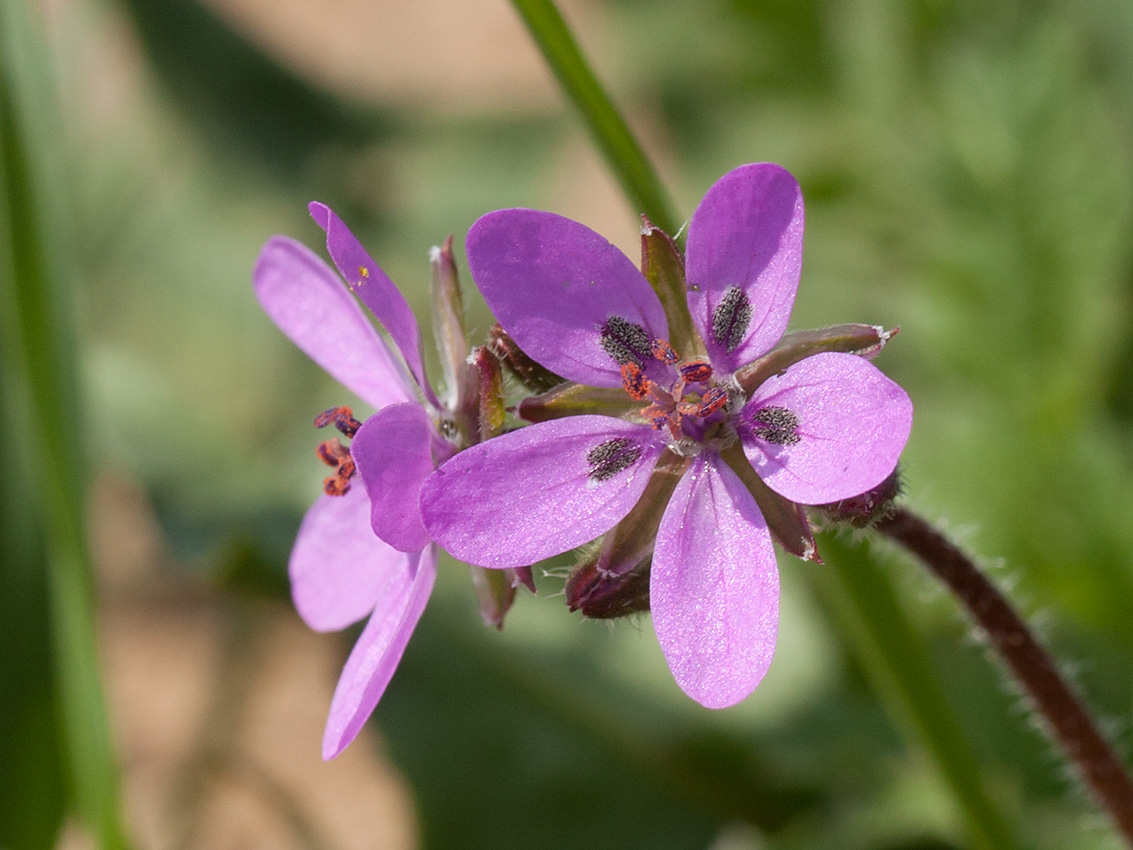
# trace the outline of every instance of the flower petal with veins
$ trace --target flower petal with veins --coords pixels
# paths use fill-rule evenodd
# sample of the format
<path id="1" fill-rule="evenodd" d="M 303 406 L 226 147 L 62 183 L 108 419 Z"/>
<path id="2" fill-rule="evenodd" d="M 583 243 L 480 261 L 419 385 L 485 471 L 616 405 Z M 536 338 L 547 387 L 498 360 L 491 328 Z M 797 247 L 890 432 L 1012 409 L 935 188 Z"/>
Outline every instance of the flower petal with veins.
<path id="1" fill-rule="evenodd" d="M 423 483 L 434 470 L 433 442 L 440 441 L 428 416 L 419 403 L 408 403 L 387 407 L 370 417 L 354 437 L 351 450 L 372 505 L 371 523 L 374 533 L 395 548 L 404 552 L 416 552 L 428 543 L 430 538 L 424 526 L 419 505 L 419 495 Z"/>
<path id="2" fill-rule="evenodd" d="M 801 360 L 779 375 L 771 376 L 755 391 L 738 419 L 744 450 L 754 469 L 769 487 L 792 501 L 812 505 L 836 501 L 863 493 L 883 481 L 895 467 L 909 435 L 912 421 L 912 403 L 904 390 L 864 358 L 849 354 L 826 352 Z M 755 414 L 770 408 L 789 411 L 798 419 L 796 441 L 765 440 L 750 431 Z"/>
<path id="3" fill-rule="evenodd" d="M 289 575 L 293 600 L 298 612 L 308 626 L 318 631 L 336 631 L 361 620 L 372 611 L 385 580 L 384 575 L 404 571 L 408 557 L 375 536 L 370 528 L 370 502 L 363 487 L 358 483 L 344 496 L 320 496 L 304 516 L 289 561 Z"/>
<path id="4" fill-rule="evenodd" d="M 759 163 L 738 167 L 719 179 L 700 202 L 689 224 L 686 267 L 688 302 L 694 323 L 706 344 L 715 369 L 731 372 L 770 350 L 786 330 L 801 274 L 804 216 L 802 192 L 793 176 L 778 165 Z"/>
<path id="5" fill-rule="evenodd" d="M 355 738 L 374 709 L 393 675 L 431 594 L 435 582 L 437 555 L 436 548 L 430 545 L 418 553 L 406 557 L 403 570 L 386 573 L 376 606 L 364 630 L 350 653 L 334 693 L 323 741 L 323 759 L 333 759 Z"/>
<path id="6" fill-rule="evenodd" d="M 650 597 L 656 635 L 676 681 L 689 696 L 710 709 L 730 706 L 747 697 L 763 678 L 770 665 L 777 638 L 779 585 L 775 554 L 769 531 L 751 495 L 732 471 L 713 454 L 699 456 L 678 485 L 661 520 L 652 562 Z"/>
<path id="7" fill-rule="evenodd" d="M 316 222 L 326 233 L 327 250 L 340 273 L 351 289 L 373 313 L 392 338 L 426 398 L 435 408 L 440 406 L 425 373 L 421 338 L 418 324 L 407 301 L 394 284 L 341 219 L 327 206 L 318 202 L 311 202 L 308 209 Z"/>
<path id="8" fill-rule="evenodd" d="M 341 280 L 319 257 L 297 241 L 283 236 L 274 236 L 265 244 L 253 269 L 254 291 L 266 313 L 302 351 L 338 381 L 375 409 L 391 404 L 414 400 L 404 373 Z"/>
<path id="9" fill-rule="evenodd" d="M 456 455 L 427 480 L 421 492 L 421 506 L 427 528 L 435 540 L 455 557 L 480 566 L 499 568 L 524 566 L 582 545 L 606 532 L 631 510 L 647 485 L 654 465 L 665 445 L 650 428 L 603 416 L 575 416 L 532 425 L 474 446 Z"/>
<path id="10" fill-rule="evenodd" d="M 668 337 L 668 325 L 659 299 L 635 265 L 603 237 L 578 222 L 550 213 L 524 209 L 508 209 L 489 213 L 478 220 L 468 233 L 467 249 L 471 274 L 496 318 L 526 354 L 565 379 L 592 386 L 613 387 L 622 385 L 619 362 L 611 355 L 609 339 L 603 340 L 602 330 L 611 319 L 640 329 L 645 337 L 646 354 L 653 339 Z"/>

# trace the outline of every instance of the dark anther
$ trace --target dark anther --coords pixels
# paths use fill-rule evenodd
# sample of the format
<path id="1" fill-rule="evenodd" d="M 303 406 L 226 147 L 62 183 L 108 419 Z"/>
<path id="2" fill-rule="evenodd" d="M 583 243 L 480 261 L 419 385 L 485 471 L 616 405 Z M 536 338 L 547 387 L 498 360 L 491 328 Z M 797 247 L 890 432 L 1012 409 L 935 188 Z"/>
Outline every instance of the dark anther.
<path id="1" fill-rule="evenodd" d="M 705 392 L 697 408 L 697 416 L 703 418 L 724 407 L 728 400 L 728 395 L 726 390 L 721 387 L 717 386 L 711 388 Z"/>
<path id="2" fill-rule="evenodd" d="M 604 351 L 619 364 L 634 363 L 640 367 L 653 357 L 651 340 L 643 327 L 618 316 L 610 316 L 601 330 L 600 343 Z"/>
<path id="3" fill-rule="evenodd" d="M 673 365 L 680 359 L 672 347 L 666 340 L 658 338 L 653 340 L 651 344 L 651 352 L 654 358 L 668 365 Z"/>
<path id="4" fill-rule="evenodd" d="M 681 366 L 679 370 L 681 377 L 688 383 L 700 383 L 708 381 L 711 377 L 713 373 L 711 365 L 707 362 L 698 360 L 687 363 Z"/>
<path id="5" fill-rule="evenodd" d="M 623 386 L 627 393 L 632 399 L 639 400 L 645 398 L 648 393 L 647 381 L 640 367 L 633 362 L 621 365 L 621 373 L 623 381 Z"/>
<path id="6" fill-rule="evenodd" d="M 799 443 L 801 438 L 798 433 L 800 423 L 796 414 L 786 408 L 777 406 L 769 406 L 756 411 L 751 418 L 751 423 L 756 436 L 767 442 L 783 445 L 793 445 Z"/>
<path id="7" fill-rule="evenodd" d="M 590 467 L 588 478 L 599 482 L 608 480 L 637 462 L 641 455 L 641 448 L 628 438 L 615 438 L 601 443 L 589 451 L 586 458 L 587 462 Z"/>
<path id="8" fill-rule="evenodd" d="M 351 489 L 350 480 L 356 472 L 354 460 L 347 454 L 340 462 L 335 475 L 325 479 L 323 486 L 324 492 L 330 496 L 343 496 Z"/>
<path id="9" fill-rule="evenodd" d="M 332 424 L 343 434 L 349 438 L 353 438 L 362 424 L 353 417 L 352 409 L 346 405 L 329 409 L 318 415 L 314 421 L 315 427 L 322 428 Z"/>
<path id="10" fill-rule="evenodd" d="M 659 405 L 653 404 L 643 410 L 642 415 L 650 422 L 653 429 L 658 431 L 665 427 L 670 421 L 670 412 Z"/>
<path id="11" fill-rule="evenodd" d="M 350 480 L 354 475 L 356 470 L 355 463 L 347 447 L 342 444 L 337 437 L 319 444 L 317 448 L 317 455 L 323 463 L 335 468 L 335 475 L 329 477 L 324 480 L 323 488 L 325 493 L 332 496 L 343 496 L 350 490 Z"/>
<path id="12" fill-rule="evenodd" d="M 746 293 L 737 287 L 728 287 L 714 311 L 712 321 L 712 335 L 719 344 L 724 345 L 730 354 L 744 341 L 752 315 L 752 308 Z"/>
<path id="13" fill-rule="evenodd" d="M 349 451 L 337 438 L 320 443 L 317 448 L 317 452 L 318 456 L 322 462 L 331 467 L 338 467 L 344 458 L 350 458 Z"/>

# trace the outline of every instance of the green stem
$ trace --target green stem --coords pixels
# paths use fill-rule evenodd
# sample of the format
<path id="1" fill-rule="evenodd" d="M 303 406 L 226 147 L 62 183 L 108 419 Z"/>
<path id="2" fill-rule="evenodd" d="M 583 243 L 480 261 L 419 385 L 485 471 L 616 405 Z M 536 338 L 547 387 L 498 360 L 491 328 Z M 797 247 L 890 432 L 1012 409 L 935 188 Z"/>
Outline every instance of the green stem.
<path id="1" fill-rule="evenodd" d="M 19 391 L 23 433 L 35 459 L 35 474 L 26 495 L 47 545 L 54 660 L 72 789 L 79 814 L 100 848 L 125 848 L 117 790 L 117 769 L 112 750 L 98 663 L 91 567 L 84 534 L 85 457 L 82 448 L 75 335 L 68 302 L 74 280 L 69 253 L 62 181 L 68 166 L 60 144 L 62 123 L 55 106 L 47 47 L 26 0 L 5 0 L 0 6 L 0 201 L 6 234 L 3 276 L 4 330 L 9 339 L 3 358 L 4 379 Z"/>
<path id="2" fill-rule="evenodd" d="M 551 0 L 512 0 L 562 88 L 580 112 L 594 140 L 631 203 L 655 225 L 672 236 L 680 225 L 667 194 L 639 144 L 588 65 L 563 17 Z"/>
<path id="3" fill-rule="evenodd" d="M 1083 703 L 1060 672 L 1055 663 L 1005 597 L 966 554 L 923 519 L 904 508 L 898 508 L 876 525 L 877 531 L 895 541 L 911 553 L 960 600 L 1014 678 L 1031 699 L 1048 735 L 1060 746 L 1101 808 L 1108 814 L 1128 847 L 1133 847 L 1133 778 Z"/>
<path id="4" fill-rule="evenodd" d="M 830 535 L 822 540 L 820 548 L 827 562 L 829 583 L 820 586 L 876 686 L 896 715 L 899 725 L 922 743 L 966 818 L 973 846 L 987 850 L 1006 850 L 1019 846 L 981 782 L 982 772 L 947 702 L 922 641 L 906 615 L 887 576 L 865 552 L 864 544 L 854 546 Z"/>

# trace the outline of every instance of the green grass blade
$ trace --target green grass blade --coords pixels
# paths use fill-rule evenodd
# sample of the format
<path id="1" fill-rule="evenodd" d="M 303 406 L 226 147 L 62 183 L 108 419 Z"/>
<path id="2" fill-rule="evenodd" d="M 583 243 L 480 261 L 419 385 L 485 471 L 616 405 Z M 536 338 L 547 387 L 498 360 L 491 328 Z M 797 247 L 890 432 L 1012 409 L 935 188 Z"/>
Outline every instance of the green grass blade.
<path id="1" fill-rule="evenodd" d="M 632 205 L 647 216 L 654 224 L 671 235 L 675 234 L 680 225 L 667 194 L 642 149 L 590 68 L 560 12 L 551 0 L 512 0 L 515 6 L 563 90 L 579 110 L 596 143 Z"/>
<path id="2" fill-rule="evenodd" d="M 17 335 L 11 325 L 15 312 L 9 298 L 13 291 L 7 203 L 0 202 L 0 435 L 0 537 L 0 671 L 0 693 L 17 697 L 0 700 L 0 800 L 0 847 L 51 850 L 63 816 L 66 787 L 60 756 L 61 730 L 53 674 L 45 540 L 37 506 L 28 499 L 34 477 L 34 463 L 25 428 L 27 404 L 25 383 L 9 366 L 14 360 Z M 0 198 L 7 198 L 5 171 L 0 168 Z M 0 129 L 0 162 L 4 159 L 5 133 Z M 6 98 L 0 86 L 0 117 L 5 113 Z"/>
<path id="3" fill-rule="evenodd" d="M 63 198 L 67 163 L 61 143 L 62 121 L 56 110 L 48 55 L 41 30 L 25 0 L 9 0 L 0 5 L 0 176 L 5 231 L 2 282 L 4 347 L 2 364 L 6 393 L 35 468 L 24 497 L 31 521 L 44 541 L 56 689 L 63 724 L 69 784 L 79 816 L 100 848 L 117 848 L 126 846 L 119 815 L 117 777 L 98 666 L 91 570 L 83 529 L 85 474 L 75 337 L 69 306 L 74 280 Z"/>
<path id="4" fill-rule="evenodd" d="M 886 574 L 867 553 L 865 543 L 852 544 L 831 535 L 825 535 L 819 548 L 827 562 L 825 572 L 815 583 L 861 659 L 878 692 L 887 703 L 901 729 L 924 746 L 965 817 L 974 846 L 986 850 L 1011 850 L 1020 846 L 983 785 L 981 768 L 950 708 L 922 640 L 905 613 Z"/>

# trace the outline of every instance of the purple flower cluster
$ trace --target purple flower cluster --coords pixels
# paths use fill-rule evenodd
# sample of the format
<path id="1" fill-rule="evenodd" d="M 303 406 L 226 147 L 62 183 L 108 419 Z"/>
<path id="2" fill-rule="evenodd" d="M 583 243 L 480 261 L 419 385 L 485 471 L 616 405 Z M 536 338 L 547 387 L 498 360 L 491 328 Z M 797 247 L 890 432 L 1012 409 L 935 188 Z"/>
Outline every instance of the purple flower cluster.
<path id="1" fill-rule="evenodd" d="M 706 707 L 730 706 L 750 695 L 770 666 L 778 627 L 778 575 L 773 539 L 799 557 L 818 559 L 804 506 L 852 498 L 887 480 L 911 431 L 912 405 L 906 393 L 869 362 L 889 335 L 859 324 L 785 335 L 800 276 L 804 203 L 796 180 L 778 165 L 754 164 L 732 170 L 709 190 L 690 220 L 683 258 L 669 238 L 645 226 L 642 271 L 607 241 L 583 225 L 550 213 L 521 209 L 494 211 L 473 224 L 466 243 L 471 274 L 510 342 L 565 382 L 513 405 L 515 429 L 482 440 L 453 438 L 450 416 L 424 376 L 417 326 L 401 295 L 327 207 L 311 205 L 341 276 L 388 331 L 412 377 L 396 362 L 332 272 L 296 242 L 277 236 L 264 248 L 254 274 L 257 294 L 271 317 L 311 357 L 377 411 L 358 428 L 350 449 L 329 452 L 339 471 L 330 490 L 355 470 L 366 487 L 319 499 L 302 524 L 290 564 L 296 606 L 312 628 L 338 629 L 371 613 L 336 692 L 323 753 L 331 758 L 355 735 L 389 680 L 432 587 L 438 545 L 467 563 L 493 569 L 522 568 L 601 538 L 596 555 L 577 569 L 567 597 L 573 608 L 600 610 L 629 587 L 650 607 L 658 640 L 679 687 Z"/>

